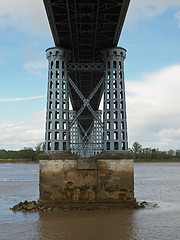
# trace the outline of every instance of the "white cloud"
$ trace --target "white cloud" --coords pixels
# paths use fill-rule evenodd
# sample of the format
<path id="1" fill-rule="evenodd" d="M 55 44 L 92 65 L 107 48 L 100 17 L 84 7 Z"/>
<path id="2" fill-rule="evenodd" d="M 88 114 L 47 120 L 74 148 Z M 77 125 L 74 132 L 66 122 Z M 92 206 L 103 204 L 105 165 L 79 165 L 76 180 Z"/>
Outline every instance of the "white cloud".
<path id="1" fill-rule="evenodd" d="M 175 14 L 175 18 L 176 18 L 178 22 L 178 26 L 180 29 L 180 11 Z"/>
<path id="2" fill-rule="evenodd" d="M 176 65 L 174 66 L 168 67 L 157 72 L 148 74 L 144 74 L 139 80 L 127 81 L 127 104 L 129 129 L 128 129 L 130 141 L 130 147 L 134 141 L 138 141 L 142 143 L 143 146 L 154 147 L 162 149 L 180 149 L 180 110 L 179 106 L 180 100 L 180 93 L 179 95 L 180 83 L 179 79 L 180 73 L 180 65 Z"/>
<path id="3" fill-rule="evenodd" d="M 1 121 L 0 128 L 1 135 L 0 142 L 0 149 L 13 149 L 17 150 L 22 149 L 25 147 L 33 147 L 33 148 L 40 142 L 44 141 L 45 125 L 45 110 L 40 111 L 42 112 L 34 113 L 29 121 L 30 122 L 18 122 L 11 120 L 5 120 Z"/>
<path id="4" fill-rule="evenodd" d="M 27 71 L 30 73 L 37 75 L 42 76 L 44 75 L 42 71 L 47 69 L 47 62 L 44 60 L 33 60 L 35 61 L 28 62 L 23 65 L 23 66 L 26 70 Z"/>
<path id="5" fill-rule="evenodd" d="M 32 100 L 41 98 L 45 98 L 47 96 L 43 95 L 41 96 L 35 96 L 31 97 L 19 98 L 12 98 L 4 99 L 0 99 L 0 102 L 8 102 L 23 101 Z"/>
<path id="6" fill-rule="evenodd" d="M 41 35 L 50 36 L 49 24 L 48 23 L 45 11 L 42 0 L 17 0 L 19 1 L 11 0 L 1 1 L 0 16 L 0 28 L 4 30 L 9 27 L 14 27 L 24 32 L 33 34 L 37 35 Z"/>
<path id="7" fill-rule="evenodd" d="M 145 147 L 154 147 L 163 150 L 175 149 L 180 149 L 180 110 L 179 106 L 180 100 L 180 93 L 179 95 L 180 83 L 179 79 L 180 73 L 180 65 L 170 66 L 157 72 L 142 75 L 140 79 L 126 80 L 127 100 L 128 128 L 130 147 L 134 141 L 140 142 Z M 45 110 L 41 111 L 41 112 L 33 114 L 31 118 L 28 122 L 17 122 L 13 120 L 2 120 L 0 126 L 0 131 L 1 135 L 0 142 L 0 149 L 4 148 L 7 149 L 20 149 L 24 147 L 33 147 L 44 140 L 45 124 Z"/>
<path id="8" fill-rule="evenodd" d="M 44 69 L 46 73 L 47 71 L 47 60 L 45 56 L 45 51 L 39 51 L 37 47 L 38 44 L 33 44 L 30 46 L 26 46 L 22 49 L 21 54 L 22 57 L 24 62 L 23 67 L 28 73 L 31 73 L 40 76 L 44 76 Z"/>
<path id="9" fill-rule="evenodd" d="M 180 22 L 180 20 L 178 12 L 179 12 L 180 8 L 180 1 L 178 0 L 165 0 L 161 1 L 153 0 L 132 0 L 129 8 L 126 20 L 126 27 L 129 29 L 134 29 L 136 26 L 138 21 L 140 21 L 157 16 L 158 16 L 164 13 L 167 9 L 172 8 L 174 8 L 177 12 L 178 13 L 174 16 L 177 18 L 179 24 Z"/>

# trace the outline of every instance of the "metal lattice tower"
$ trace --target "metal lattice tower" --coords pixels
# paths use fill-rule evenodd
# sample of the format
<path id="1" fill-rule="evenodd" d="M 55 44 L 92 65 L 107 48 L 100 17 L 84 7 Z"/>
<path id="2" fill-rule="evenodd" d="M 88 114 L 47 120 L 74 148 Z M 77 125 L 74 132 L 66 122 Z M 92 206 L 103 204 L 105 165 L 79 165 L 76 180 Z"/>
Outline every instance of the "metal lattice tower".
<path id="1" fill-rule="evenodd" d="M 103 120 L 104 126 L 104 146 L 103 150 L 106 152 L 122 152 L 128 150 L 127 131 L 126 110 L 125 92 L 124 73 L 124 60 L 126 56 L 126 50 L 122 48 L 114 48 L 103 51 L 104 59 L 106 63 L 106 73 L 104 93 L 104 122 Z"/>
<path id="2" fill-rule="evenodd" d="M 128 148 L 125 93 L 124 74 L 124 61 L 126 54 L 126 50 L 122 48 L 116 47 L 118 42 L 130 0 L 115 1 L 111 0 L 106 1 L 102 0 L 87 0 L 83 1 L 77 0 L 69 0 L 65 1 L 59 0 L 44 0 L 45 5 L 56 47 L 47 49 L 47 57 L 49 62 L 48 85 L 47 103 L 46 126 L 46 135 L 45 140 L 47 153 L 56 153 L 65 151 L 74 153 L 86 158 L 97 154 L 101 152 L 127 152 Z M 104 97 L 104 103 L 103 114 L 99 108 L 102 97 Z M 69 110 L 70 102 L 73 110 Z"/>
<path id="3" fill-rule="evenodd" d="M 67 72 L 67 68 L 68 52 L 62 49 L 56 48 L 48 48 L 47 51 L 47 58 L 49 62 L 48 83 L 47 103 L 46 126 L 46 144 L 45 148 L 46 152 L 66 151 L 70 151 L 70 145 L 69 141 L 70 137 L 69 122 L 69 98 L 68 89 Z"/>

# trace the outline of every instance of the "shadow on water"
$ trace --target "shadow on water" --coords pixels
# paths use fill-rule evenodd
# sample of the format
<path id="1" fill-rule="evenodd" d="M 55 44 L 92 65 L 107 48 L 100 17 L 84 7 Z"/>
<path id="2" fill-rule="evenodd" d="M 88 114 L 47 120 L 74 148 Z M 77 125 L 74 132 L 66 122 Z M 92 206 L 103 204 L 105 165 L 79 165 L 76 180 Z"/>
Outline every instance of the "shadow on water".
<path id="1" fill-rule="evenodd" d="M 134 227 L 133 218 L 134 210 L 126 209 L 127 210 L 109 211 L 87 211 L 63 212 L 65 213 L 57 212 L 53 213 L 45 212 L 39 212 L 40 217 L 37 226 L 37 231 L 39 234 L 38 239 L 44 239 L 42 240 L 51 239 L 55 240 L 61 239 L 72 240 L 76 239 L 81 240 L 97 240 L 101 239 L 106 240 L 119 240 L 134 239 Z"/>
<path id="2" fill-rule="evenodd" d="M 149 237 L 153 236 L 153 231 L 152 234 L 148 234 L 148 224 L 146 225 L 148 221 L 148 217 L 153 217 L 155 208 L 160 208 L 154 203 L 148 203 L 145 209 L 132 209 L 110 210 L 79 211 L 59 212 L 39 212 L 39 220 L 37 224 L 38 239 L 47 240 L 56 240 L 61 239 L 68 240 L 72 240 L 76 239 L 81 240 L 133 240 L 146 239 L 149 235 Z M 143 229 L 147 227 L 144 238 L 140 238 L 143 236 Z M 140 222 L 140 217 L 144 215 L 144 219 Z M 147 222 L 144 224 L 145 217 Z M 153 227 L 153 222 L 151 218 L 152 225 Z M 153 215 L 150 215 L 152 211 Z M 152 230 L 150 226 L 150 231 Z"/>

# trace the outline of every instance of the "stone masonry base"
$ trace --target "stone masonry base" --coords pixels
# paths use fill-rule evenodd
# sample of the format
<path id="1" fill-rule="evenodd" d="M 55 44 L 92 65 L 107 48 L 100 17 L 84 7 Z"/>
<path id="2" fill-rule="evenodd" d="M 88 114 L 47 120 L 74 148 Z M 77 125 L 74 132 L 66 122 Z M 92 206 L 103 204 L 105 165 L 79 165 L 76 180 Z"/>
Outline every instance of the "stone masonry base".
<path id="1" fill-rule="evenodd" d="M 109 205 L 122 205 L 134 201 L 134 161 L 131 159 L 79 159 L 73 156 L 65 157 L 60 154 L 56 155 L 51 154 L 50 160 L 45 154 L 41 156 L 40 165 L 40 201 L 50 203 L 76 205 L 98 205 L 102 204 Z"/>

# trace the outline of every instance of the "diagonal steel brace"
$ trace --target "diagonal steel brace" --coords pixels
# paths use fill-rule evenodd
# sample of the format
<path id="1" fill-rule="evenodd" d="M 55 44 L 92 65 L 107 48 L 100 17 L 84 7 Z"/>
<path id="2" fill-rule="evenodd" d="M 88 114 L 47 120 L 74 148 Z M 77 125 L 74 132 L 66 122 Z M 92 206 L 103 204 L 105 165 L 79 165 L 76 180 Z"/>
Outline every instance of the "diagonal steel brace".
<path id="1" fill-rule="evenodd" d="M 83 104 L 81 108 L 79 110 L 74 118 L 71 122 L 70 124 L 70 128 L 72 127 L 75 122 L 81 114 L 85 108 L 85 107 L 89 107 L 88 108 L 91 112 L 93 116 L 94 116 L 101 126 L 102 128 L 103 126 L 103 125 L 101 121 L 93 109 L 90 105 L 89 103 L 91 99 L 92 99 L 94 95 L 103 83 L 105 79 L 105 76 L 103 76 L 91 93 L 87 99 L 86 99 L 76 85 L 70 77 L 71 76 L 68 76 L 68 80 L 71 85 L 79 96 L 83 102 Z"/>
<path id="2" fill-rule="evenodd" d="M 87 131 L 86 132 L 80 123 L 78 123 L 79 127 L 80 127 L 84 134 L 83 139 L 82 140 L 85 145 L 86 145 L 89 139 L 88 138 L 85 142 L 85 138 L 87 138 L 88 134 L 93 126 L 94 124 L 95 123 L 91 123 L 91 124 Z"/>

